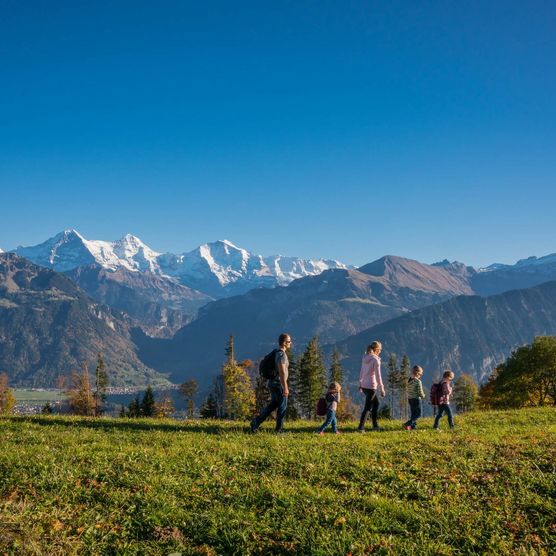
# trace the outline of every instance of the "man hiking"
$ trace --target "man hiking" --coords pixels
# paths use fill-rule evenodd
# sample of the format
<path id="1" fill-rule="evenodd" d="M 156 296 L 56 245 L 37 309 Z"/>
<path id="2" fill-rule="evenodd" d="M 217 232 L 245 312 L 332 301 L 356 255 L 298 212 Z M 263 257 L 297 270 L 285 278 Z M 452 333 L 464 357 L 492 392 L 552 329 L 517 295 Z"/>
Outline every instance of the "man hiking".
<path id="1" fill-rule="evenodd" d="M 279 348 L 267 355 L 261 363 L 261 375 L 268 377 L 268 386 L 271 395 L 271 399 L 268 405 L 262 410 L 260 414 L 253 419 L 250 424 L 251 432 L 256 433 L 261 425 L 275 409 L 276 411 L 276 425 L 275 430 L 278 434 L 284 432 L 283 425 L 284 419 L 286 412 L 289 393 L 288 384 L 288 371 L 289 363 L 286 350 L 291 348 L 292 342 L 291 337 L 287 333 L 282 333 L 278 340 Z M 271 370 L 267 373 L 262 367 L 268 362 Z"/>

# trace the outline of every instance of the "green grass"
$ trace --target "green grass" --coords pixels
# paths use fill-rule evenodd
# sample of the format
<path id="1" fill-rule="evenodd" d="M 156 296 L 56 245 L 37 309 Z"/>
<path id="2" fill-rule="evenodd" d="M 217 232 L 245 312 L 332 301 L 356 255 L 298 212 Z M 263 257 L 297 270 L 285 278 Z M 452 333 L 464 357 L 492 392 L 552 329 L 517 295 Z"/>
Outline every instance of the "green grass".
<path id="1" fill-rule="evenodd" d="M 356 435 L 353 425 L 343 427 L 344 435 L 312 435 L 313 423 L 287 423 L 291 433 L 278 436 L 266 431 L 253 435 L 245 434 L 243 427 L 229 423 L 43 417 L 9 417 L 0 419 L 0 553 L 17 554 L 270 554 L 322 555 L 363 554 L 551 554 L 556 550 L 556 409 L 477 413 L 457 418 L 458 430 L 439 433 L 429 430 L 431 419 L 423 419 L 420 432 L 398 431 L 399 423 L 386 423 L 386 432 Z"/>
<path id="2" fill-rule="evenodd" d="M 27 402 L 36 404 L 41 403 L 61 401 L 65 400 L 67 396 L 60 390 L 53 391 L 29 390 L 27 389 L 14 389 L 13 391 L 15 399 L 19 403 Z"/>

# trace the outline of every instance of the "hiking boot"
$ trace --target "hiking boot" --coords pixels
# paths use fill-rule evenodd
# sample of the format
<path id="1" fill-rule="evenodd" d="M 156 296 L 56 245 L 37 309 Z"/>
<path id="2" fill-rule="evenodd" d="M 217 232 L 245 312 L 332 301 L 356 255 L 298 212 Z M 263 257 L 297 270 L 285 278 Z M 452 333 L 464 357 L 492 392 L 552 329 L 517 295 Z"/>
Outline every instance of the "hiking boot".
<path id="1" fill-rule="evenodd" d="M 259 428 L 255 419 L 253 419 L 250 423 L 250 432 L 254 434 L 258 432 L 259 430 Z"/>

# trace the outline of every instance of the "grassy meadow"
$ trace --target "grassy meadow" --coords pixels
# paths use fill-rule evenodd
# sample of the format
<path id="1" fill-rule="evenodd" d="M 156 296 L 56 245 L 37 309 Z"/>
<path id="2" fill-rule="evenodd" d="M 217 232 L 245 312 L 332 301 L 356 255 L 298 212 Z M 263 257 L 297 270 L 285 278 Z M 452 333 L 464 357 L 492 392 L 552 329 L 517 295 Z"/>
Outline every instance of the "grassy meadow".
<path id="1" fill-rule="evenodd" d="M 13 389 L 13 393 L 17 403 L 25 403 L 36 404 L 40 403 L 64 401 L 66 398 L 65 394 L 60 390 Z"/>
<path id="2" fill-rule="evenodd" d="M 384 422 L 386 432 L 357 434 L 354 423 L 342 426 L 343 435 L 312 435 L 315 425 L 307 422 L 287 423 L 289 434 L 275 435 L 268 428 L 256 435 L 246 434 L 246 426 L 226 422 L 73 418 L 56 416 L 0 417 L 0 554 L 170 554 L 197 555 L 238 554 L 354 555 L 359 554 L 553 554 L 556 550 L 556 408 L 471 414 L 457 418 L 457 431 L 430 431 L 432 419 L 423 419 L 417 432 L 402 431 L 398 422 Z"/>

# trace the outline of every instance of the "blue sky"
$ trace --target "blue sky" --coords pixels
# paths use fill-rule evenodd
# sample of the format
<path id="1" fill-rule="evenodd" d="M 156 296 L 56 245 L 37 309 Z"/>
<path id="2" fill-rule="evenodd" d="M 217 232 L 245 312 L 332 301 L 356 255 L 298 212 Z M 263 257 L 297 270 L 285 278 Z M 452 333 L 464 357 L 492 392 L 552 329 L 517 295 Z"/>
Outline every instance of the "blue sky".
<path id="1" fill-rule="evenodd" d="M 35 244 L 65 228 L 74 227 L 90 239 L 115 239 L 130 231 L 158 251 L 182 252 L 208 241 L 226 238 L 255 252 L 334 258 L 361 265 L 389 253 L 431 262 L 449 257 L 475 266 L 556 252 L 556 5 L 552 2 L 374 2 L 366 1 L 140 2 L 0 2 L 0 245 L 3 249 Z"/>

